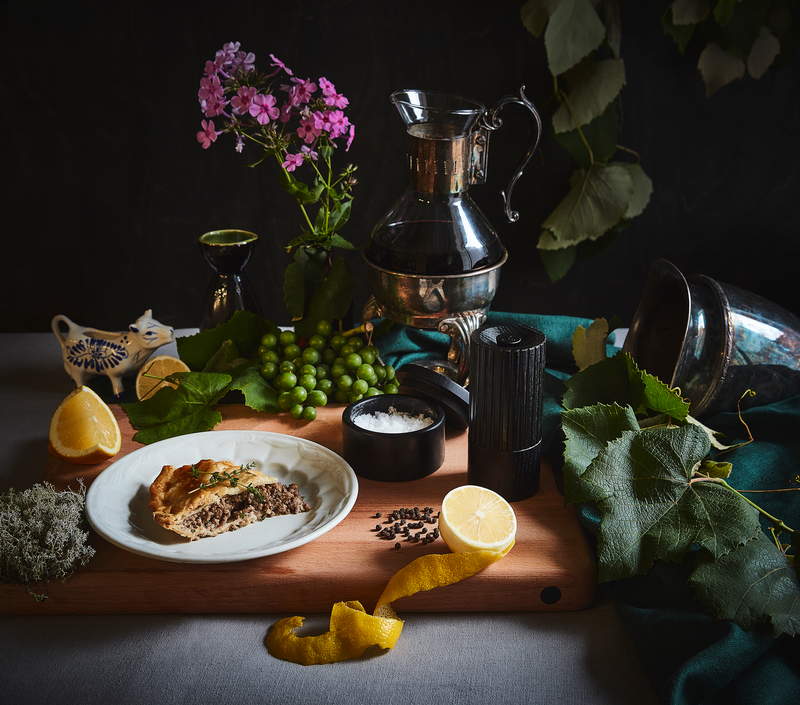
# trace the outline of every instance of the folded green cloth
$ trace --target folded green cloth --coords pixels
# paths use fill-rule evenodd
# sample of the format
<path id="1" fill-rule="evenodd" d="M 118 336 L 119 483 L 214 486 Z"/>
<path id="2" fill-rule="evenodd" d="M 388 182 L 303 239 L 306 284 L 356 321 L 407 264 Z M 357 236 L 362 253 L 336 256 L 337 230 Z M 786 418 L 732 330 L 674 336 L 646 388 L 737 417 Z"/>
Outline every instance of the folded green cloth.
<path id="1" fill-rule="evenodd" d="M 730 621 L 715 621 L 695 599 L 687 581 L 691 568 L 691 556 L 682 564 L 656 563 L 646 575 L 618 581 L 614 586 L 614 603 L 633 639 L 642 662 L 662 702 L 672 705 L 733 705 L 751 703 L 783 705 L 800 702 L 800 641 L 788 636 L 773 638 L 767 625 L 746 632 Z M 800 396 L 742 413 L 756 441 L 729 454 L 726 459 L 734 465 L 729 483 L 740 489 L 771 489 L 800 485 L 792 479 L 800 473 Z M 571 351 L 572 334 L 579 324 L 587 328 L 591 320 L 573 317 L 528 315 L 491 312 L 486 323 L 520 323 L 542 331 L 547 336 L 547 370 L 544 393 L 543 448 L 558 476 L 563 448 L 559 403 L 565 390 L 563 382 L 575 369 Z M 449 336 L 397 326 L 381 338 L 380 345 L 384 361 L 397 367 L 422 359 L 445 358 L 450 341 Z M 800 528 L 800 492 L 780 492 L 756 495 L 758 504 L 793 528 Z M 736 413 L 724 413 L 705 420 L 707 425 L 726 434 L 730 441 L 747 439 L 743 427 Z M 584 527 L 596 535 L 600 517 L 595 507 L 580 505 L 575 509 Z"/>

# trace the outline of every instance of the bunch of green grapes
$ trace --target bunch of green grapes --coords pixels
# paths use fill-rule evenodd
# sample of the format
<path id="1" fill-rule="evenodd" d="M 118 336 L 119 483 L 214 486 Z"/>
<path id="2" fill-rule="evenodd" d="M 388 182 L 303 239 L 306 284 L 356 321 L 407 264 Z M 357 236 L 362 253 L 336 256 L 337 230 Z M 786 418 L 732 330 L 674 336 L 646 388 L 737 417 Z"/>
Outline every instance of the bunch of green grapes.
<path id="1" fill-rule="evenodd" d="M 277 335 L 269 333 L 262 338 L 259 353 L 262 363 L 260 370 L 262 376 L 279 392 L 278 406 L 296 419 L 314 420 L 317 414 L 316 409 L 330 403 L 351 403 L 364 397 L 382 394 L 396 394 L 398 390 L 394 367 L 380 363 L 378 347 L 368 344 L 357 330 L 334 334 L 330 321 L 320 321 L 316 327 L 316 334 L 307 339 L 300 339 L 294 331 L 284 330 Z"/>

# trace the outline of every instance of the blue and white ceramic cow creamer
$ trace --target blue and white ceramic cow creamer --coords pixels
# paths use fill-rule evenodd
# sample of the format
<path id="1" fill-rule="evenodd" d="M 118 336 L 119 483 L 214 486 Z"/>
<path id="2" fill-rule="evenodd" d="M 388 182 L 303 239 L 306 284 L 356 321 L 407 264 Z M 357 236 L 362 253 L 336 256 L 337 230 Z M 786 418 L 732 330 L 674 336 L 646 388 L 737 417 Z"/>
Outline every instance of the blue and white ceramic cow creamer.
<path id="1" fill-rule="evenodd" d="M 79 388 L 95 375 L 105 375 L 110 378 L 115 396 L 122 397 L 125 393 L 122 379 L 123 375 L 136 374 L 157 348 L 174 341 L 174 329 L 163 325 L 153 318 L 151 310 L 147 310 L 126 332 L 115 333 L 79 326 L 64 315 L 57 315 L 52 319 L 51 328 L 61 344 L 64 368 Z M 62 331 L 61 323 L 67 326 L 66 333 Z"/>

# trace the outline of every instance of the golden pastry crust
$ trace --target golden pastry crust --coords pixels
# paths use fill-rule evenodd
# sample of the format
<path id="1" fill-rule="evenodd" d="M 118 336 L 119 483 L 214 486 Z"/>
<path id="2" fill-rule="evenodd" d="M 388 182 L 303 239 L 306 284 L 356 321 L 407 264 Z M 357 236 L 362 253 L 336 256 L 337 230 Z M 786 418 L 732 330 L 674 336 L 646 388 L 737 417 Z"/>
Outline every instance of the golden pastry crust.
<path id="1" fill-rule="evenodd" d="M 219 461 L 204 459 L 197 463 L 180 467 L 164 466 L 159 475 L 150 486 L 150 506 L 155 521 L 165 528 L 193 540 L 237 529 L 270 516 L 309 511 L 309 507 L 300 496 L 295 485 L 284 486 L 277 480 L 247 466 L 238 465 L 227 460 Z"/>

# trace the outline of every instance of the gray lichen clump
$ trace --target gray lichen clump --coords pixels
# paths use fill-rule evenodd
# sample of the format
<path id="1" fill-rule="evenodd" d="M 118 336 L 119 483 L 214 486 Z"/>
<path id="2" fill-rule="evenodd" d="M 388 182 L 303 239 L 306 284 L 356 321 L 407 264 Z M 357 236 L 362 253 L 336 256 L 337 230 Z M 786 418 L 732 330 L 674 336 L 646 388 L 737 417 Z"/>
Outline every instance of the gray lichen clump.
<path id="1" fill-rule="evenodd" d="M 87 544 L 88 534 L 84 515 L 85 503 L 85 488 L 81 480 L 79 491 L 57 492 L 51 484 L 44 482 L 22 492 L 16 492 L 13 488 L 0 495 L 0 582 L 24 584 L 27 591 L 39 601 L 46 599 L 47 595 L 33 592 L 29 585 L 58 579 L 67 580 L 79 565 L 84 565 L 95 555 L 95 550 Z"/>

